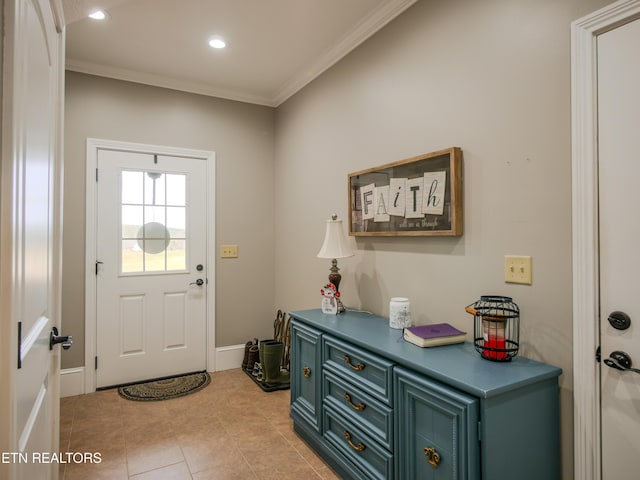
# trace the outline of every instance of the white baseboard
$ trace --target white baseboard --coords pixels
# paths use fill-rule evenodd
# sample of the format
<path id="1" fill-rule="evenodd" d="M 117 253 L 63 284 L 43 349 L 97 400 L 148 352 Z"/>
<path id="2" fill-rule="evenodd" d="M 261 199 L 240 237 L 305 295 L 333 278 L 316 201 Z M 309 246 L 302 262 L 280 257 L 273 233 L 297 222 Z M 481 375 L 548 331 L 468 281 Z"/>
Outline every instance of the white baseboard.
<path id="1" fill-rule="evenodd" d="M 84 367 L 64 369 L 60 371 L 60 398 L 84 394 L 85 392 L 85 385 L 84 380 L 85 378 Z"/>
<path id="2" fill-rule="evenodd" d="M 229 369 L 241 368 L 242 361 L 244 356 L 244 352 L 245 344 L 234 345 L 216 348 L 216 363 L 215 361 L 216 371 L 228 370 Z"/>
<path id="3" fill-rule="evenodd" d="M 74 368 L 64 369 L 60 371 L 60 398 L 85 394 L 85 367 Z M 240 368 L 243 361 L 245 344 L 240 345 L 235 345 L 216 348 L 215 352 L 216 358 L 215 365 L 216 371 L 219 371 Z"/>

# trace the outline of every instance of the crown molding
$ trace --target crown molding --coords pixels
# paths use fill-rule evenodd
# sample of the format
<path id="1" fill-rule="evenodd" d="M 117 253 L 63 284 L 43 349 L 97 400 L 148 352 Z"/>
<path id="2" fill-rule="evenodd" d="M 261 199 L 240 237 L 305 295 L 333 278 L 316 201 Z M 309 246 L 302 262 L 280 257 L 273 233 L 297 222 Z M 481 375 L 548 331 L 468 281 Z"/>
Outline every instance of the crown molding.
<path id="1" fill-rule="evenodd" d="M 66 69 L 72 71 L 126 81 L 193 93 L 237 101 L 273 107 L 277 107 L 331 67 L 391 21 L 415 3 L 418 0 L 391 0 L 384 3 L 361 21 L 336 44 L 320 57 L 304 67 L 278 91 L 270 95 L 257 95 L 238 90 L 217 88 L 202 82 L 191 82 L 169 77 L 76 60 L 72 58 L 66 58 Z"/>
<path id="2" fill-rule="evenodd" d="M 276 106 L 271 98 L 264 96 L 252 95 L 245 92 L 226 89 L 217 88 L 205 83 L 186 81 L 165 76 L 124 69 L 87 62 L 80 61 L 69 58 L 66 61 L 66 70 L 99 76 L 136 83 L 165 88 L 214 97 L 274 107 Z"/>

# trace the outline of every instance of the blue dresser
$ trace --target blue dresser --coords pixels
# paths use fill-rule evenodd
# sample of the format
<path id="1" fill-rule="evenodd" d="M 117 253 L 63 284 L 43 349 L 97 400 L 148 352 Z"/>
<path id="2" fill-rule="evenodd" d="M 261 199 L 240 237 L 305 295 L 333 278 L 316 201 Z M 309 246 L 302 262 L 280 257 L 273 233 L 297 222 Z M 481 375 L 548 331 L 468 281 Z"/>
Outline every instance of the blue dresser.
<path id="1" fill-rule="evenodd" d="M 339 315 L 325 315 L 318 309 L 292 312 L 291 365 L 291 413 L 295 431 L 311 445 L 342 477 L 347 479 L 520 480 L 552 480 L 560 478 L 559 398 L 558 376 L 563 372 L 558 368 L 518 356 L 508 363 L 492 362 L 481 358 L 471 343 L 427 348 L 421 348 L 402 340 L 401 331 L 388 328 L 388 319 L 365 313 L 346 312 Z"/>

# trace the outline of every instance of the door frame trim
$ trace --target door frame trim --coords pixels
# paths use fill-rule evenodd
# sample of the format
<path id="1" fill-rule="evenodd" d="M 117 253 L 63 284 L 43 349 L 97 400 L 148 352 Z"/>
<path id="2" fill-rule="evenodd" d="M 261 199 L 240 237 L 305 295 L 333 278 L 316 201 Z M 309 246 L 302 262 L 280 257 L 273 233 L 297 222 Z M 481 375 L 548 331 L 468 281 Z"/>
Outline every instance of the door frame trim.
<path id="1" fill-rule="evenodd" d="M 92 138 L 86 138 L 86 202 L 85 267 L 85 394 L 96 391 L 96 369 L 92 368 L 97 350 L 97 284 L 95 272 L 95 262 L 97 258 L 96 243 L 97 225 L 96 221 L 97 203 L 97 187 L 96 174 L 98 154 L 98 149 L 105 149 L 172 156 L 197 158 L 207 162 L 207 198 L 206 202 L 207 236 L 206 243 L 207 247 L 206 258 L 208 269 L 206 320 L 207 335 L 206 364 L 207 371 L 216 371 L 215 332 L 215 248 L 213 243 L 215 239 L 215 152 L 200 150 L 108 140 Z"/>
<path id="2" fill-rule="evenodd" d="M 573 303 L 573 373 L 574 403 L 574 477 L 586 480 L 600 480 L 602 475 L 601 455 L 600 368 L 594 357 L 600 343 L 599 320 L 599 263 L 598 218 L 597 67 L 596 37 L 601 34 L 640 17 L 640 0 L 621 0 L 571 23 L 572 150 Z"/>

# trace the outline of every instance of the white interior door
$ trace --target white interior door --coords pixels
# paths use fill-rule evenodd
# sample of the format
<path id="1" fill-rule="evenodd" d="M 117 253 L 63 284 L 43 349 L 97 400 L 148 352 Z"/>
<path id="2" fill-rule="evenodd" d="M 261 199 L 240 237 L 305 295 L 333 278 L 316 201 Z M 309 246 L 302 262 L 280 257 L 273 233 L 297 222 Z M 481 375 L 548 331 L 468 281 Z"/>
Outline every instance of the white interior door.
<path id="1" fill-rule="evenodd" d="M 1 427 L 3 459 L 0 469 L 0 477 L 15 479 L 57 479 L 58 465 L 38 460 L 40 455 L 58 451 L 59 347 L 50 348 L 49 339 L 52 327 L 60 325 L 60 270 L 61 242 L 60 216 L 61 154 L 61 118 L 64 38 L 62 21 L 48 0 L 9 0 L 3 3 L 3 32 L 2 149 L 1 227 L 2 237 L 0 264 L 0 299 L 3 336 L 9 339 L 10 345 L 3 344 L 0 370 L 4 382 L 0 404 L 2 409 Z"/>
<path id="2" fill-rule="evenodd" d="M 633 367 L 640 368 L 640 283 L 637 275 L 640 270 L 640 190 L 638 186 L 640 182 L 640 20 L 636 20 L 597 36 L 598 89 L 598 110 L 600 233 L 600 268 L 601 370 L 602 475 L 602 479 L 629 480 L 638 478 L 640 470 L 640 371 L 613 369 L 611 357 L 625 358 L 612 352 L 623 352 L 629 355 Z M 613 312 L 623 312 L 629 317 L 630 325 L 625 329 L 626 317 L 621 313 L 613 316 L 615 327 L 608 320 Z"/>
<path id="3" fill-rule="evenodd" d="M 96 384 L 97 388 L 202 370 L 206 369 L 207 325 L 207 297 L 206 240 L 207 236 L 206 193 L 207 163 L 202 159 L 105 149 L 100 149 L 98 154 L 96 275 L 97 279 L 97 359 Z"/>

